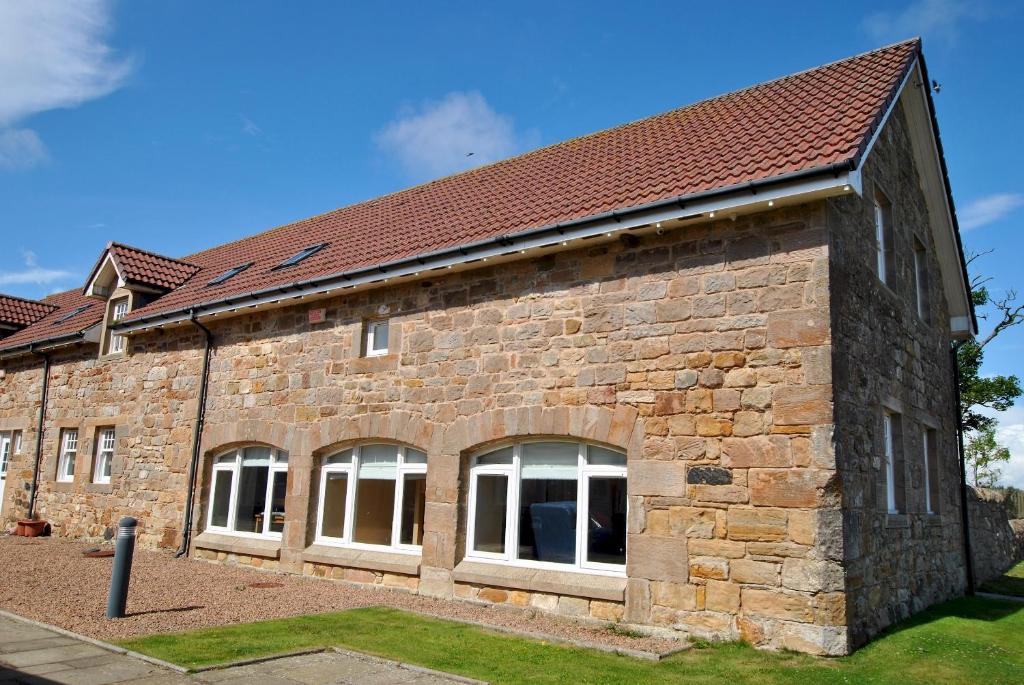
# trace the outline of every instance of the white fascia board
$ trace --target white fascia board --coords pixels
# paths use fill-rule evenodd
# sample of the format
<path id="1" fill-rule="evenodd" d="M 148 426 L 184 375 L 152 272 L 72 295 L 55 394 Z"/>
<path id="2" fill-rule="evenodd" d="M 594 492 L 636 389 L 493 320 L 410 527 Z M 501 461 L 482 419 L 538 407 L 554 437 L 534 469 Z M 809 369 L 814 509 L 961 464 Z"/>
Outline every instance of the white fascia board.
<path id="1" fill-rule="evenodd" d="M 169 313 L 162 317 L 117 325 L 112 329 L 119 334 L 129 334 L 190 321 L 193 309 L 197 318 L 234 313 L 240 313 L 290 300 L 341 292 L 363 286 L 378 286 L 398 278 L 424 276 L 434 271 L 472 268 L 475 263 L 541 248 L 565 246 L 567 250 L 577 247 L 574 241 L 604 237 L 611 238 L 624 232 L 679 219 L 712 220 L 716 214 L 719 219 L 730 215 L 768 210 L 777 204 L 794 204 L 862 190 L 858 173 L 845 170 L 766 185 L 742 184 L 717 191 L 712 195 L 694 195 L 692 200 L 682 197 L 670 205 L 624 210 L 620 215 L 556 229 L 537 235 L 506 236 L 504 246 L 488 239 L 485 245 L 466 246 L 442 253 L 412 258 L 374 268 L 339 282 L 343 274 L 326 277 L 330 283 L 286 284 L 269 292 L 236 295 L 230 302 L 218 301 L 199 303 L 185 310 Z"/>
<path id="2" fill-rule="evenodd" d="M 88 284 L 85 291 L 85 295 L 89 297 L 106 297 L 106 295 L 98 295 L 95 291 L 96 282 L 107 272 L 108 268 L 113 269 L 117 283 L 115 287 L 119 288 L 124 286 L 126 283 L 118 267 L 109 250 L 108 251 L 98 269 L 97 269 L 93 278 Z M 116 288 L 110 288 L 112 292 Z"/>

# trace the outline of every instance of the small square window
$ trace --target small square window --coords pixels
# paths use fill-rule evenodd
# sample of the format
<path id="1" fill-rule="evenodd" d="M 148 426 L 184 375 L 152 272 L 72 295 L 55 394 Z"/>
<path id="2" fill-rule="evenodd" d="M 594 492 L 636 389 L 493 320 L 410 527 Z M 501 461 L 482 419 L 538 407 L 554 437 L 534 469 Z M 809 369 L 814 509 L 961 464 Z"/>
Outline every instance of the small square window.
<path id="1" fill-rule="evenodd" d="M 364 335 L 364 356 L 370 357 L 377 356 L 388 355 L 389 321 L 387 320 L 366 321 Z"/>

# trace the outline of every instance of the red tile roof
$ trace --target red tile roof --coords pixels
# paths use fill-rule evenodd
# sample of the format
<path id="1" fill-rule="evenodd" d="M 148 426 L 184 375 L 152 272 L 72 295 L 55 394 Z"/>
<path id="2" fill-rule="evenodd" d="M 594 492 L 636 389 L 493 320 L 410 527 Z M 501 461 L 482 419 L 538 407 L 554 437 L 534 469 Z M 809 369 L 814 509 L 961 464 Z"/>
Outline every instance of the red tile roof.
<path id="1" fill-rule="evenodd" d="M 43 298 L 41 303 L 50 307 L 49 313 L 28 327 L 19 331 L 0 341 L 0 351 L 23 346 L 31 343 L 62 338 L 79 334 L 101 321 L 103 316 L 103 306 L 101 302 L 87 297 L 78 288 Z"/>
<path id="2" fill-rule="evenodd" d="M 51 305 L 41 302 L 0 294 L 0 324 L 19 328 L 30 325 L 41 318 L 55 308 Z"/>
<path id="3" fill-rule="evenodd" d="M 541 227 L 658 201 L 845 163 L 856 164 L 921 47 L 914 39 L 628 124 L 547 147 L 520 156 L 330 212 L 185 257 L 184 261 L 198 269 L 185 283 L 126 317 L 128 321 L 208 303 L 266 288 L 314 279 Z M 274 267 L 304 247 L 325 242 L 328 246 L 295 266 L 274 271 Z M 209 281 L 230 268 L 251 262 L 252 266 L 219 286 L 209 286 Z"/>
<path id="4" fill-rule="evenodd" d="M 126 282 L 144 285 L 163 290 L 171 290 L 180 286 L 199 270 L 198 266 L 119 243 L 111 242 L 93 269 L 86 284 L 90 283 L 108 254 L 112 257 L 121 275 Z"/>

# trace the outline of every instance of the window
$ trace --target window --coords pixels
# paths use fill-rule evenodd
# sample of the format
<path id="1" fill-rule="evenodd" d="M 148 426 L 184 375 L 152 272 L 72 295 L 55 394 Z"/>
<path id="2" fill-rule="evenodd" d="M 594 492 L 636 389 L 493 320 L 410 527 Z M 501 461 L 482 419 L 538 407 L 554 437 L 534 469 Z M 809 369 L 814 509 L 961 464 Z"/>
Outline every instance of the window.
<path id="1" fill-rule="evenodd" d="M 915 303 L 918 316 L 925 322 L 929 321 L 928 291 L 929 287 L 927 264 L 927 254 L 925 248 L 921 242 L 915 238 L 914 243 L 914 263 Z"/>
<path id="2" fill-rule="evenodd" d="M 893 239 L 891 221 L 891 204 L 886 196 L 876 187 L 873 200 L 875 233 L 876 272 L 880 280 L 891 287 L 894 285 Z"/>
<path id="3" fill-rule="evenodd" d="M 93 483 L 107 484 L 111 482 L 111 465 L 115 449 L 116 439 L 115 429 L 110 427 L 99 429 L 97 436 L 93 473 Z"/>
<path id="4" fill-rule="evenodd" d="M 111 325 L 121 320 L 128 314 L 129 306 L 129 302 L 128 298 L 123 298 L 112 303 L 112 310 L 109 324 Z M 111 333 L 109 337 L 108 350 L 108 354 L 113 354 L 123 352 L 126 346 L 126 337 L 124 336 Z"/>
<path id="5" fill-rule="evenodd" d="M 213 286 L 221 284 L 229 280 L 240 273 L 244 271 L 253 265 L 253 261 L 245 264 L 233 267 L 208 282 L 206 286 Z"/>
<path id="6" fill-rule="evenodd" d="M 289 267 L 299 263 L 326 247 L 327 243 L 316 244 L 305 248 L 283 262 L 274 267 L 275 270 Z"/>
<path id="7" fill-rule="evenodd" d="M 922 449 L 924 482 L 925 512 L 929 514 L 938 513 L 939 493 L 939 483 L 936 447 L 936 430 L 925 427 L 922 432 Z"/>
<path id="8" fill-rule="evenodd" d="M 78 431 L 75 429 L 64 429 L 61 434 L 61 447 L 58 461 L 57 482 L 73 482 L 75 471 L 75 462 L 77 453 Z"/>
<path id="9" fill-rule="evenodd" d="M 53 322 L 53 325 L 61 324 L 67 321 L 81 313 L 90 308 L 91 305 L 84 305 L 76 308 L 66 313 Z"/>
<path id="10" fill-rule="evenodd" d="M 284 525 L 288 459 L 288 454 L 269 447 L 255 446 L 234 450 L 217 458 L 213 467 L 208 523 L 208 529 L 236 534 L 276 538 L 280 538 Z"/>
<path id="11" fill-rule="evenodd" d="M 367 444 L 348 449 L 326 458 L 321 469 L 317 532 L 317 543 L 360 546 L 386 546 L 397 550 L 418 551 L 422 545 L 426 491 L 427 454 L 421 451 L 393 444 Z"/>
<path id="12" fill-rule="evenodd" d="M 13 454 L 17 455 L 22 453 L 23 446 L 22 442 L 22 438 L 23 434 L 21 430 L 13 431 L 12 438 L 13 436 Z"/>
<path id="13" fill-rule="evenodd" d="M 366 321 L 364 335 L 364 355 L 368 357 L 387 355 L 388 351 L 389 321 L 387 320 Z"/>
<path id="14" fill-rule="evenodd" d="M 884 478 L 886 511 L 891 514 L 897 514 L 904 511 L 904 481 L 902 451 L 901 418 L 899 414 L 886 411 L 883 415 L 883 470 Z"/>
<path id="15" fill-rule="evenodd" d="M 12 433 L 0 433 L 0 480 L 3 480 L 8 470 L 12 452 Z M 3 484 L 0 482 L 0 498 L 3 494 Z M 0 506 L 2 506 L 2 500 L 0 500 Z"/>
<path id="16" fill-rule="evenodd" d="M 626 544 L 626 457 L 623 453 L 595 446 L 569 442 L 523 442 L 476 456 L 471 467 L 467 557 L 496 560 L 522 565 L 602 571 L 624 572 Z"/>

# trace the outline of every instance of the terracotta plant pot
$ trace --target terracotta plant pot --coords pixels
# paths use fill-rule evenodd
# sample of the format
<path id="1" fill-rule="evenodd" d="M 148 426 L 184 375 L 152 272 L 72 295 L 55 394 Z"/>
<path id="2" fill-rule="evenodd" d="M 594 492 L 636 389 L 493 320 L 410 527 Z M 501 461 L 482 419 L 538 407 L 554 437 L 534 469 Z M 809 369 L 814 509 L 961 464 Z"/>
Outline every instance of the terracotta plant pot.
<path id="1" fill-rule="evenodd" d="M 47 521 L 43 520 L 19 520 L 14 534 L 26 537 L 36 537 L 44 534 L 47 526 Z"/>

